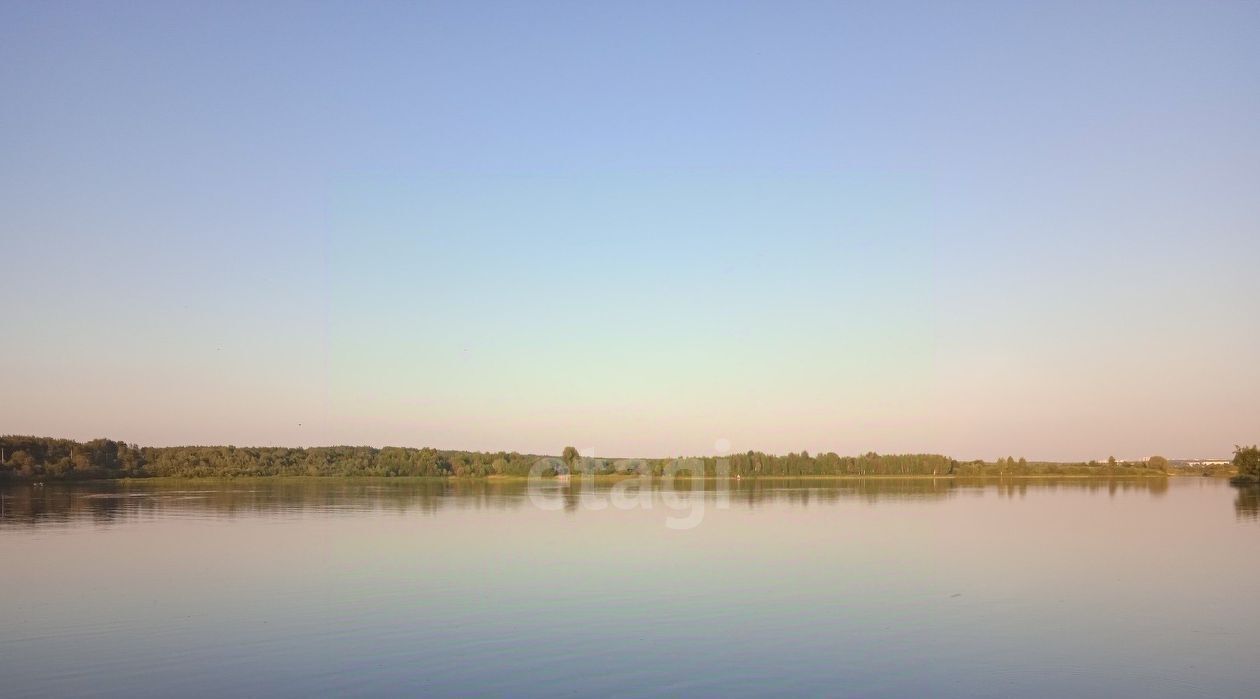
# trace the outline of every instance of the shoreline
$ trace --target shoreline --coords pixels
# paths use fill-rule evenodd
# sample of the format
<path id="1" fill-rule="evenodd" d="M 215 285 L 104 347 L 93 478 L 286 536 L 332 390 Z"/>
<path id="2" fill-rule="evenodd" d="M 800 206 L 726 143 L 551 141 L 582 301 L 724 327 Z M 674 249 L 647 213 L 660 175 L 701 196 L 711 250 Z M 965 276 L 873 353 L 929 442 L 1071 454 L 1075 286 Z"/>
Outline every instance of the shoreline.
<path id="1" fill-rule="evenodd" d="M 406 482 L 429 483 L 445 482 L 466 483 L 527 483 L 532 479 L 528 476 L 502 475 L 480 476 L 382 476 L 362 475 L 340 476 L 280 475 L 242 475 L 238 476 L 152 476 L 109 478 L 57 479 L 16 478 L 0 479 L 0 487 L 11 485 L 89 484 L 120 483 L 125 484 L 198 482 L 202 483 L 259 481 L 264 482 Z M 934 475 L 922 474 L 878 474 L 808 475 L 730 476 L 725 479 L 736 483 L 751 482 L 811 481 L 828 482 L 883 480 L 892 481 L 929 481 L 944 480 L 985 482 L 1047 480 L 1059 481 L 1078 480 L 1130 480 L 1208 478 L 1231 479 L 1231 474 L 1171 473 L 1092 474 L 1046 474 L 969 475 L 949 474 Z M 588 478 L 594 482 L 614 483 L 644 477 L 639 474 L 596 474 L 566 479 L 560 476 L 539 477 L 542 482 L 560 484 L 577 484 Z M 677 475 L 675 481 L 722 481 L 718 476 L 699 476 Z M 647 476 L 652 481 L 664 480 L 662 476 Z"/>

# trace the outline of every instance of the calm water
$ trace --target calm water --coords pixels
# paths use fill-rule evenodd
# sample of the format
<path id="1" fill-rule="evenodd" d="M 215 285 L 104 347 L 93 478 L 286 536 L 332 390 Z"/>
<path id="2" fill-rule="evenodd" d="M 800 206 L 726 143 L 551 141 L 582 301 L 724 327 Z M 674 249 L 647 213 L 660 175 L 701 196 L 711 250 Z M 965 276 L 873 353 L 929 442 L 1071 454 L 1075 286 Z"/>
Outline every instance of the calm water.
<path id="1" fill-rule="evenodd" d="M 0 696 L 307 696 L 311 694 L 470 696 L 812 695 L 890 696 L 1254 697 L 1260 689 L 1260 612 L 1253 593 L 1260 582 L 1260 499 L 1212 479 L 1186 478 L 1160 482 L 955 483 L 947 480 L 765 481 L 735 485 L 725 509 L 719 493 L 655 492 L 593 510 L 612 495 L 606 485 L 587 495 L 554 483 L 532 500 L 522 484 L 316 481 L 14 487 L 0 490 Z M 702 508 L 698 527 L 672 530 L 667 523 Z"/>

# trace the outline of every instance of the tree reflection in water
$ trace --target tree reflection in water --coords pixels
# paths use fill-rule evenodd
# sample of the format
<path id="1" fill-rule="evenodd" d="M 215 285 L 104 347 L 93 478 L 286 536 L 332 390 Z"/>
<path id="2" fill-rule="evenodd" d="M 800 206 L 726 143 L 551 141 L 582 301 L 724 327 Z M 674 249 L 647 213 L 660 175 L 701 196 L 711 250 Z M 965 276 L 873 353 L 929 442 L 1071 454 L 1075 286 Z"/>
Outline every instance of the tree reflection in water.
<path id="1" fill-rule="evenodd" d="M 213 518 L 266 515 L 280 516 L 319 512 L 334 516 L 367 512 L 434 513 L 444 508 L 513 509 L 532 506 L 525 480 L 409 478 L 371 479 L 298 478 L 213 481 L 120 481 L 53 483 L 42 487 L 20 482 L 0 487 L 0 527 L 47 525 L 88 521 L 101 525 L 171 516 Z M 992 492 L 1004 498 L 1022 498 L 1032 489 L 1121 492 L 1145 492 L 1158 497 L 1168 490 L 1168 479 L 1046 478 L 988 479 L 883 477 L 860 479 L 780 478 L 748 478 L 728 481 L 731 506 L 756 507 L 765 503 L 786 502 L 802 506 L 834 504 L 847 500 L 880 501 L 937 501 L 968 493 Z M 576 512 L 584 494 L 580 478 L 570 482 L 546 481 L 544 487 L 563 500 L 565 511 Z M 1257 518 L 1260 508 L 1260 488 L 1241 489 L 1235 506 L 1241 517 Z M 714 493 L 721 485 L 711 479 L 691 481 L 682 477 L 674 482 L 676 491 Z M 598 481 L 591 488 L 604 496 L 617 481 Z M 653 480 L 649 487 L 659 491 L 662 483 Z"/>
<path id="2" fill-rule="evenodd" d="M 1234 504 L 1236 513 L 1240 519 L 1255 520 L 1260 519 L 1260 486 L 1252 485 L 1238 487 Z"/>

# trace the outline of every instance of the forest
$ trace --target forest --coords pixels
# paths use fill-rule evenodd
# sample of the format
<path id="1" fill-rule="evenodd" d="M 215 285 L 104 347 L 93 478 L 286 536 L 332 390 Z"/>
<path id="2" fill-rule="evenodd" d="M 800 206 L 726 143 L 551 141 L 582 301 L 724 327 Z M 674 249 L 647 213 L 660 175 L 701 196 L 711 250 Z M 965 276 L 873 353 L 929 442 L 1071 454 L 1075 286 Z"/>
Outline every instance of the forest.
<path id="1" fill-rule="evenodd" d="M 611 474 L 642 473 L 661 475 L 675 459 L 598 459 L 581 457 L 573 447 L 566 447 L 558 457 L 507 452 L 474 452 L 423 448 L 347 446 L 295 448 L 271 447 L 201 446 L 148 447 L 104 438 L 83 442 L 48 437 L 0 436 L 0 479 L 58 480 L 165 477 L 214 478 L 301 476 L 330 477 L 459 477 L 528 476 L 536 463 L 547 476 L 575 473 Z M 724 469 L 732 476 L 748 477 L 845 476 L 948 476 L 971 477 L 1055 475 L 1086 476 L 1158 476 L 1167 474 L 1170 464 L 1160 456 L 1139 462 L 1051 463 L 1005 457 L 992 461 L 961 461 L 935 454 L 867 454 L 843 457 L 831 452 L 812 455 L 804 451 L 780 456 L 750 451 L 719 458 L 709 457 L 686 459 L 680 473 L 716 475 Z"/>

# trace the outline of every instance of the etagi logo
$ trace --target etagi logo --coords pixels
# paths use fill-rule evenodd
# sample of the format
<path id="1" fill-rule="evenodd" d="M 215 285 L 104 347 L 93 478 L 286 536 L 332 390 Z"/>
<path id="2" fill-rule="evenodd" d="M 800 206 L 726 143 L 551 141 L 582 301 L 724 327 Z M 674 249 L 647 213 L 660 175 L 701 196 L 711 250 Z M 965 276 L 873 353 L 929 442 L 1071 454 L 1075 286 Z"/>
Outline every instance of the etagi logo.
<path id="1" fill-rule="evenodd" d="M 721 510 L 730 508 L 730 464 L 727 458 L 718 458 L 707 473 L 704 459 L 694 458 L 675 459 L 653 468 L 649 461 L 629 459 L 606 462 L 618 476 L 609 488 L 596 488 L 596 476 L 579 466 L 572 469 L 562 459 L 546 456 L 533 464 L 528 477 L 527 492 L 532 503 L 538 508 L 551 511 L 577 508 L 596 511 L 611 507 L 622 510 L 640 509 L 653 510 L 659 504 L 666 511 L 665 526 L 673 530 L 689 530 L 701 525 L 708 506 Z M 680 477 L 689 483 L 689 490 L 679 490 L 676 486 Z"/>

